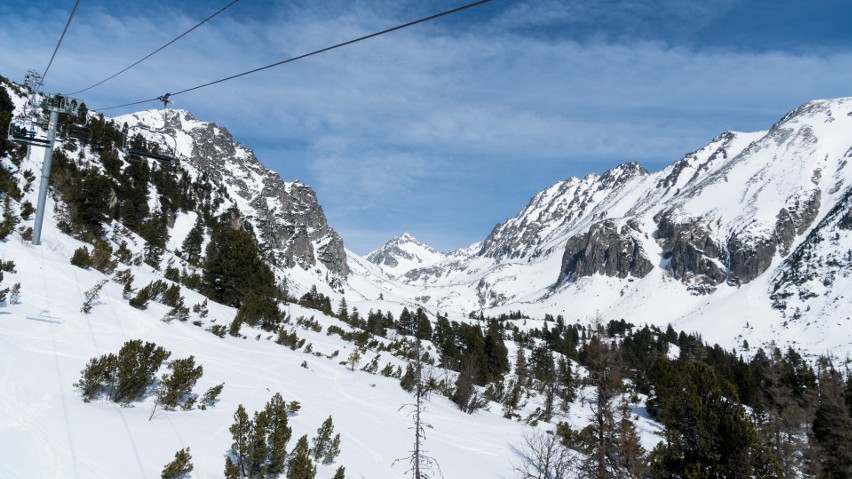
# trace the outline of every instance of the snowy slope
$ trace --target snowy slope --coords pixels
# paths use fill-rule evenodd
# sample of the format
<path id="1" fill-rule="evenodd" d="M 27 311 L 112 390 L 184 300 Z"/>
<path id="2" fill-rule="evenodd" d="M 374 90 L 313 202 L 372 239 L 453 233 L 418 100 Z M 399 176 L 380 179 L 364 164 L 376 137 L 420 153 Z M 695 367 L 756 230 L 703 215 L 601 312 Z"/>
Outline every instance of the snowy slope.
<path id="1" fill-rule="evenodd" d="M 320 467 L 319 478 L 329 478 L 340 463 L 347 467 L 347 477 L 402 477 L 404 468 L 391 466 L 396 458 L 406 456 L 411 441 L 407 413 L 398 409 L 412 400 L 393 379 L 351 370 L 334 360 L 288 349 L 265 338 L 255 341 L 255 331 L 243 330 L 248 339 L 220 338 L 189 322 L 164 323 L 158 319 L 169 308 L 154 303 L 144 312 L 130 307 L 121 297 L 121 287 L 110 281 L 90 315 L 79 312 L 83 292 L 105 276 L 69 265 L 68 258 L 78 243 L 50 231 L 43 247 L 32 247 L 13 240 L 3 244 L 3 256 L 15 260 L 17 273 L 6 276 L 22 284 L 22 303 L 0 308 L 0 446 L 5 458 L 0 464 L 0 477 L 155 477 L 178 449 L 190 446 L 195 468 L 192 478 L 220 477 L 231 438 L 227 429 L 238 404 L 244 404 L 249 412 L 259 409 L 277 391 L 288 401 L 299 400 L 303 409 L 291 419 L 295 439 L 306 433 L 312 437 L 323 420 L 332 414 L 337 432 L 342 434 L 342 452 L 335 465 Z M 224 382 L 225 388 L 215 409 L 160 412 L 149 422 L 151 398 L 127 408 L 99 400 L 86 405 L 72 386 L 90 357 L 117 351 L 124 341 L 137 338 L 152 341 L 173 352 L 173 359 L 194 355 L 205 371 L 196 391 Z M 497 413 L 464 414 L 447 400 L 435 395 L 429 403 L 427 417 L 433 428 L 429 430 L 427 446 L 439 461 L 446 477 L 507 477 L 512 450 L 521 433 L 522 424 L 504 419 Z M 339 349 L 344 359 L 352 345 L 334 337 L 297 328 L 297 332 L 325 355 Z M 229 321 L 235 311 L 211 303 L 205 328 L 214 320 Z M 290 306 L 290 316 L 317 316 L 323 325 L 340 323 L 297 306 Z M 188 304 L 199 303 L 203 297 L 183 289 Z M 136 271 L 137 284 L 156 276 Z M 385 354 L 381 363 L 403 364 Z"/>

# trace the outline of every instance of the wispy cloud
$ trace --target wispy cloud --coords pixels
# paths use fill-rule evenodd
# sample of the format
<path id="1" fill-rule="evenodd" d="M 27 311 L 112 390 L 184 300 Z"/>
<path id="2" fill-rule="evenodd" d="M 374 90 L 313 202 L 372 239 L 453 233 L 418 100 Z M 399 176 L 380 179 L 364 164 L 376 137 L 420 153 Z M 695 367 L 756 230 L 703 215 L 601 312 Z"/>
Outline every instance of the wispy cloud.
<path id="1" fill-rule="evenodd" d="M 426 231 L 453 230 L 453 236 L 481 240 L 491 225 L 513 214 L 542 186 L 543 171 L 555 180 L 588 173 L 591 161 L 607 166 L 626 160 L 662 165 L 703 144 L 724 129 L 764 129 L 786 111 L 811 98 L 848 95 L 852 77 L 852 53 L 849 49 L 807 54 L 696 47 L 598 26 L 615 24 L 641 30 L 633 18 L 653 18 L 658 26 L 704 22 L 738 2 L 635 1 L 595 2 L 541 0 L 512 3 L 451 21 L 425 25 L 175 98 L 177 107 L 190 109 L 200 118 L 226 125 L 239 140 L 261 152 L 278 150 L 290 156 L 260 159 L 286 176 L 294 159 L 305 164 L 296 169 L 302 181 L 315 186 L 334 227 L 356 231 L 371 223 L 377 230 L 413 230 L 403 219 L 416 216 Z M 130 72 L 84 95 L 89 106 L 119 104 L 182 89 L 378 30 L 435 11 L 417 2 L 325 2 L 280 3 L 262 14 L 243 3 Z M 48 81 L 48 89 L 70 91 L 101 79 L 164 43 L 208 14 L 200 5 L 155 16 L 121 14 L 110 4 L 90 4 L 77 15 Z M 0 73 L 16 79 L 29 67 L 42 68 L 54 46 L 53 36 L 31 34 L 44 29 L 43 14 L 0 6 L 4 21 L 0 34 Z M 477 230 L 461 214 L 460 201 L 480 205 Z M 59 31 L 68 12 L 53 11 L 46 29 Z M 482 177 L 514 185 L 511 192 L 483 185 Z M 582 38 L 571 29 L 587 28 Z"/>

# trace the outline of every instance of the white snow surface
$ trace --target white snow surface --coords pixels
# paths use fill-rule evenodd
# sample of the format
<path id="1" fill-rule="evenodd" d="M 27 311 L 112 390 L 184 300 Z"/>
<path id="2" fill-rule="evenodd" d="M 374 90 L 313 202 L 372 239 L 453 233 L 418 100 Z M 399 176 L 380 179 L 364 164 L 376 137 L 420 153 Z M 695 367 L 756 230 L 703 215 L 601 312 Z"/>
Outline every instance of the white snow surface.
<path id="1" fill-rule="evenodd" d="M 3 257 L 14 260 L 17 272 L 5 275 L 8 281 L 22 283 L 22 302 L 0 308 L 0 446 L 5 459 L 0 462 L 0 477 L 87 478 L 155 478 L 178 449 L 190 447 L 195 467 L 192 478 L 221 478 L 225 455 L 232 441 L 228 431 L 237 404 L 243 404 L 251 414 L 279 391 L 286 401 L 299 401 L 303 409 L 289 421 L 294 430 L 290 448 L 303 433 L 313 437 L 318 427 L 330 414 L 342 439 L 342 453 L 333 465 L 319 467 L 318 478 L 330 478 L 339 464 L 346 466 L 347 477 L 404 478 L 404 466 L 393 466 L 394 460 L 407 455 L 412 442 L 409 416 L 399 408 L 413 400 L 394 379 L 351 370 L 337 362 L 348 355 L 352 345 L 332 336 L 297 328 L 298 334 L 312 344 L 314 351 L 328 355 L 339 349 L 340 357 L 331 359 L 285 348 L 268 339 L 271 333 L 242 329 L 248 339 L 220 338 L 204 330 L 214 322 L 226 325 L 235 315 L 234 309 L 210 303 L 210 315 L 201 328 L 189 322 L 164 323 L 160 319 L 169 308 L 153 302 L 145 312 L 132 308 L 121 297 L 121 286 L 109 281 L 89 315 L 79 312 L 84 292 L 105 275 L 71 266 L 68 258 L 80 244 L 49 227 L 42 246 L 34 247 L 13 239 L 2 244 Z M 86 405 L 73 386 L 89 358 L 116 351 L 129 339 L 152 341 L 172 351 L 172 360 L 193 355 L 205 372 L 195 391 L 201 393 L 214 384 L 225 383 L 220 403 L 206 411 L 159 411 L 150 422 L 152 398 L 123 407 L 100 399 Z M 449 400 L 433 394 L 424 417 L 433 426 L 428 429 L 426 447 L 437 458 L 446 477 L 510 477 L 510 461 L 515 459 L 514 446 L 519 442 L 524 425 L 501 417 L 499 407 L 471 415 L 463 414 Z M 315 316 L 321 324 L 348 327 L 316 312 L 293 305 L 287 310 L 291 316 Z M 158 277 L 149 267 L 134 269 L 136 288 Z M 204 299 L 194 291 L 182 290 L 189 306 Z M 379 363 L 404 364 L 385 353 Z M 376 355 L 368 350 L 364 363 Z"/>

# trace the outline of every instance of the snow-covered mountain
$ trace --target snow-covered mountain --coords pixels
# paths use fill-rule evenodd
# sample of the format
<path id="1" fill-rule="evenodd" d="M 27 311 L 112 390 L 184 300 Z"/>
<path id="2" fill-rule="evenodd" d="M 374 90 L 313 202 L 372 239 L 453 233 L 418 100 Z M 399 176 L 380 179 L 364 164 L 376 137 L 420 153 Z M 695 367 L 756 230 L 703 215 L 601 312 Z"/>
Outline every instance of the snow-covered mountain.
<path id="1" fill-rule="evenodd" d="M 175 139 L 177 152 L 184 160 L 183 165 L 195 177 L 203 175 L 226 192 L 220 211 L 225 211 L 232 205 L 236 207 L 241 217 L 252 225 L 264 256 L 275 266 L 290 270 L 297 266 L 306 271 L 319 265 L 334 276 L 346 277 L 348 270 L 342 239 L 328 224 L 314 192 L 310 187 L 299 182 L 288 182 L 259 162 L 252 151 L 234 140 L 228 130 L 213 123 L 197 120 L 186 110 L 149 110 L 115 118 L 117 123 L 141 128 L 130 133 L 138 132 L 168 148 L 175 148 L 168 137 L 147 130 L 162 131 Z"/>
<path id="2" fill-rule="evenodd" d="M 403 234 L 393 238 L 384 245 L 368 254 L 366 258 L 369 262 L 381 266 L 383 270 L 394 276 L 400 276 L 415 268 L 425 268 L 446 258 L 446 255 L 419 241 L 407 232 Z"/>
<path id="3" fill-rule="evenodd" d="M 562 180 L 533 198 L 517 216 L 496 227 L 483 242 L 451 254 L 441 262 L 408 271 L 392 289 L 401 295 L 415 294 L 434 310 L 464 313 L 479 310 L 502 312 L 518 309 L 540 317 L 547 312 L 581 320 L 600 314 L 607 318 L 624 318 L 635 323 L 682 325 L 729 346 L 747 336 L 755 344 L 788 338 L 821 353 L 827 349 L 844 354 L 852 349 L 852 303 L 846 298 L 852 268 L 849 195 L 852 188 L 852 98 L 812 101 L 786 115 L 768 130 L 751 133 L 726 132 L 662 170 L 651 174 L 637 164 L 623 164 L 603 174 Z"/>

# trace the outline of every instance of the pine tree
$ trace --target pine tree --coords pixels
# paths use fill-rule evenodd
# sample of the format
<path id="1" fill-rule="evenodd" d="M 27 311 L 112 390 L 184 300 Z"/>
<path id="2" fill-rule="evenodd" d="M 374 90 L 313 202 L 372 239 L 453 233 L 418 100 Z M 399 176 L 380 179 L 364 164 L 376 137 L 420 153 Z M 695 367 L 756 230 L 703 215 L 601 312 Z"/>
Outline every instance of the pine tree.
<path id="1" fill-rule="evenodd" d="M 266 411 L 255 412 L 253 421 L 251 421 L 245 457 L 246 462 L 245 467 L 248 477 L 261 477 L 265 471 L 268 453 L 267 439 L 269 424 L 269 417 Z"/>
<path id="2" fill-rule="evenodd" d="M 20 283 L 15 283 L 11 288 L 9 295 L 9 300 L 10 304 L 17 304 L 20 302 L 21 292 L 21 287 Z M 5 298 L 0 298 L 1 303 Z"/>
<path id="3" fill-rule="evenodd" d="M 845 391 L 843 378 L 834 368 L 829 358 L 822 357 L 818 360 L 819 370 L 819 396 L 812 426 L 812 447 L 808 454 L 811 460 L 811 473 L 822 478 L 847 478 L 852 477 L 852 416 L 845 401 Z"/>
<path id="4" fill-rule="evenodd" d="M 214 407 L 218 399 L 217 399 L 222 390 L 224 386 L 224 383 L 220 383 L 220 384 L 213 386 L 206 391 L 201 400 L 199 408 L 205 411 L 209 407 Z"/>
<path id="5" fill-rule="evenodd" d="M 415 328 L 416 324 L 414 318 L 406 306 L 401 313 L 398 322 L 398 333 L 405 335 L 413 335 Z"/>
<path id="6" fill-rule="evenodd" d="M 606 342 L 604 327 L 598 320 L 593 326 L 592 334 L 585 351 L 586 360 L 593 382 L 595 400 L 590 402 L 593 415 L 590 430 L 592 435 L 591 446 L 592 452 L 583 464 L 583 469 L 599 479 L 619 477 L 622 473 L 619 458 L 618 438 L 619 428 L 615 416 L 613 400 L 623 389 L 621 376 L 623 367 L 617 349 Z"/>
<path id="7" fill-rule="evenodd" d="M 350 365 L 351 370 L 353 371 L 360 361 L 362 357 L 360 352 L 358 348 L 354 348 L 352 352 L 347 359 L 347 361 Z"/>
<path id="8" fill-rule="evenodd" d="M 508 351 L 503 340 L 498 321 L 494 319 L 489 322 L 487 331 L 484 338 L 484 354 L 486 361 L 486 381 L 500 381 L 505 373 L 510 370 L 510 365 L 508 357 Z"/>
<path id="9" fill-rule="evenodd" d="M 291 429 L 288 425 L 288 411 L 287 406 L 280 393 L 276 393 L 265 406 L 265 412 L 269 421 L 267 442 L 268 456 L 267 472 L 273 476 L 281 473 L 285 470 L 287 455 L 286 447 L 291 437 Z"/>
<path id="10" fill-rule="evenodd" d="M 174 360 L 167 366 L 171 373 L 164 375 L 160 383 L 160 388 L 158 395 L 161 404 L 167 409 L 172 409 L 180 405 L 191 392 L 197 381 L 203 374 L 203 367 L 200 365 L 196 366 L 194 356 L 192 355 L 187 358 Z"/>
<path id="11" fill-rule="evenodd" d="M 94 302 L 99 298 L 100 292 L 102 288 L 108 281 L 104 279 L 99 281 L 91 288 L 84 293 L 85 299 L 81 308 L 81 312 L 88 314 L 91 310 Z"/>
<path id="12" fill-rule="evenodd" d="M 333 462 L 335 458 L 339 453 L 339 449 L 340 435 L 332 436 L 334 432 L 334 428 L 331 416 L 317 429 L 317 434 L 313 441 L 314 446 L 313 451 L 314 461 L 320 461 L 324 464 L 329 464 Z"/>
<path id="13" fill-rule="evenodd" d="M 77 266 L 81 268 L 86 269 L 92 266 L 92 260 L 90 254 L 85 246 L 81 246 L 75 250 L 70 261 L 71 265 Z"/>
<path id="14" fill-rule="evenodd" d="M 332 479 L 345 479 L 345 468 L 344 466 L 340 466 L 336 471 Z"/>
<path id="15" fill-rule="evenodd" d="M 781 477 L 777 465 L 767 449 L 761 444 L 754 426 L 739 403 L 736 391 L 730 383 L 719 378 L 713 368 L 700 361 L 680 361 L 675 364 L 659 358 L 654 368 L 654 397 L 650 402 L 660 419 L 666 427 L 665 434 L 666 442 L 658 446 L 652 454 L 654 458 L 653 471 L 655 476 L 668 477 L 751 477 L 774 478 Z"/>
<path id="16" fill-rule="evenodd" d="M 248 446 L 250 440 L 251 422 L 242 404 L 240 404 L 237 409 L 234 415 L 234 423 L 228 428 L 232 436 L 233 442 L 231 446 L 235 461 L 231 461 L 230 456 L 226 462 L 226 474 L 229 468 L 228 462 L 232 462 L 233 466 L 231 469 L 237 468 L 241 477 L 247 474 L 246 464 L 247 460 Z"/>
<path id="17" fill-rule="evenodd" d="M 529 371 L 527 365 L 526 359 L 525 348 L 520 347 L 516 355 L 515 370 L 516 379 L 519 386 L 524 387 L 528 386 Z"/>
<path id="18" fill-rule="evenodd" d="M 298 441 L 288 461 L 288 466 L 286 475 L 287 479 L 314 479 L 316 472 L 316 468 L 311 460 L 307 435 L 303 435 Z"/>
<path id="19" fill-rule="evenodd" d="M 395 460 L 394 463 L 405 460 L 409 463 L 408 473 L 415 479 L 429 479 L 430 475 L 434 468 L 440 469 L 437 461 L 422 447 L 426 437 L 425 432 L 427 425 L 423 419 L 425 408 L 423 402 L 426 397 L 427 392 L 423 381 L 421 353 L 421 342 L 416 333 L 415 337 L 414 362 L 414 379 L 413 392 L 415 399 L 411 413 L 413 424 L 411 428 L 414 432 L 414 443 L 409 456 Z"/>
<path id="20" fill-rule="evenodd" d="M 349 314 L 347 304 L 345 297 L 342 297 L 339 306 L 337 313 L 338 318 L 347 323 Z"/>
<path id="21" fill-rule="evenodd" d="M 207 254 L 203 274 L 203 293 L 210 298 L 222 303 L 239 308 L 248 292 L 252 292 L 261 297 L 277 297 L 277 289 L 274 276 L 268 265 L 261 259 L 251 235 L 247 231 L 231 229 L 223 225 L 223 230 L 214 235 L 207 247 Z"/>
<path id="22" fill-rule="evenodd" d="M 199 264 L 204 236 L 204 226 L 201 215 L 199 215 L 196 220 L 194 227 L 189 231 L 181 246 L 184 256 L 190 264 L 197 265 Z"/>
<path id="23" fill-rule="evenodd" d="M 230 456 L 227 456 L 224 471 L 224 477 L 227 479 L 241 479 L 242 475 L 239 466 L 233 462 Z"/>
<path id="24" fill-rule="evenodd" d="M 277 301 L 271 296 L 257 294 L 253 291 L 249 291 L 244 295 L 242 303 L 237 313 L 235 321 L 238 320 L 242 323 L 246 323 L 253 326 L 260 325 L 261 328 L 267 331 L 271 331 L 277 327 L 283 318 L 283 314 L 279 309 Z"/>
<path id="25" fill-rule="evenodd" d="M 425 312 L 422 308 L 418 308 L 415 315 L 416 329 L 417 338 L 423 340 L 427 340 L 431 338 L 432 334 L 432 328 L 431 323 L 428 318 Z"/>
<path id="26" fill-rule="evenodd" d="M 194 468 L 191 461 L 190 449 L 187 447 L 176 452 L 174 460 L 167 464 L 164 468 L 161 474 L 161 479 L 186 479 L 193 469 Z"/>

